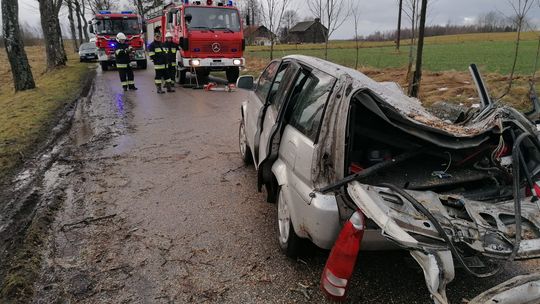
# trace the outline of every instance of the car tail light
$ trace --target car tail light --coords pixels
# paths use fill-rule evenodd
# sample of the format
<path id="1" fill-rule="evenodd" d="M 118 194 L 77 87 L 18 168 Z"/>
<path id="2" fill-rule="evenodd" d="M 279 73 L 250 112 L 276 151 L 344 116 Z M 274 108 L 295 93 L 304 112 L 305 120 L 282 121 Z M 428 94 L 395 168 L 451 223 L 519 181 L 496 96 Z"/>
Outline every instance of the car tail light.
<path id="1" fill-rule="evenodd" d="M 331 300 L 341 301 L 345 300 L 348 286 L 355 267 L 357 258 L 365 228 L 365 218 L 362 212 L 358 209 L 345 224 L 340 233 L 332 249 L 322 274 L 321 283 L 321 289 Z"/>

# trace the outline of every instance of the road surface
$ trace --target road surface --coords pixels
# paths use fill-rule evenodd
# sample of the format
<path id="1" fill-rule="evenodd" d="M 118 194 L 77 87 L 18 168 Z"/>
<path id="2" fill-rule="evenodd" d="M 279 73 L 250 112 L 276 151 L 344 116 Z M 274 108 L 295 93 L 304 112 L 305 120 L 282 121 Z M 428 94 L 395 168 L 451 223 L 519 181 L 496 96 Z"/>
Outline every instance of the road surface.
<path id="1" fill-rule="evenodd" d="M 319 289 L 319 278 L 328 253 L 321 250 L 308 257 L 297 260 L 288 259 L 280 252 L 276 234 L 276 206 L 265 202 L 265 195 L 256 192 L 256 175 L 254 169 L 243 165 L 238 150 L 239 107 L 246 93 L 209 92 L 178 88 L 175 94 L 156 95 L 153 80 L 153 70 L 134 72 L 138 92 L 122 93 L 116 71 L 98 73 L 91 97 L 79 105 L 71 136 L 71 151 L 52 168 L 61 171 L 70 166 L 76 169 L 64 174 L 50 174 L 49 183 L 54 184 L 54 179 L 64 179 L 66 198 L 54 224 L 41 277 L 36 286 L 35 303 L 48 303 L 59 300 L 82 303 L 326 303 Z M 361 253 L 348 300 L 352 303 L 431 303 L 420 269 L 406 252 Z M 540 263 L 512 265 L 504 274 L 485 280 L 473 278 L 458 270 L 455 281 L 447 288 L 452 303 L 459 303 L 516 274 L 540 269 Z"/>

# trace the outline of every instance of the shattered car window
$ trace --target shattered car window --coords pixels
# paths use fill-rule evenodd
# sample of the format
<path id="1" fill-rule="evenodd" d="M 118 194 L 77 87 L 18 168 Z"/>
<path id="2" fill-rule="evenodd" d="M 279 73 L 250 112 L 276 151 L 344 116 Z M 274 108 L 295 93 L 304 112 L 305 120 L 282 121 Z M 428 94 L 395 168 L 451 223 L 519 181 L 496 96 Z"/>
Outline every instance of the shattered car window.
<path id="1" fill-rule="evenodd" d="M 325 106 L 334 83 L 337 80 L 331 76 L 321 72 L 314 71 L 313 73 L 305 73 L 299 77 L 296 83 L 292 99 L 291 101 L 294 106 L 291 121 L 291 125 L 315 142 L 319 129 Z"/>

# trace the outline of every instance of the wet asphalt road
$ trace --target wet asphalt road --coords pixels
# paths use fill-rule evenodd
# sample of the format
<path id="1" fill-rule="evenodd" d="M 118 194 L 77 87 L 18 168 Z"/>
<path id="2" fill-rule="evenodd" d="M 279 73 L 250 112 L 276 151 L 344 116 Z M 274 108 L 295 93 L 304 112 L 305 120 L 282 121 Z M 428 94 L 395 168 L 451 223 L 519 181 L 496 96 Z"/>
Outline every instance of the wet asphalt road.
<path id="1" fill-rule="evenodd" d="M 243 92 L 224 93 L 177 88 L 177 93 L 157 95 L 153 82 L 153 70 L 135 72 L 137 92 L 121 93 L 117 72 L 98 73 L 92 97 L 80 105 L 71 135 L 73 143 L 71 155 L 63 162 L 76 166 L 77 170 L 67 176 L 66 201 L 55 222 L 41 279 L 37 286 L 36 303 L 49 303 L 55 300 L 90 303 L 326 303 L 319 289 L 320 275 L 328 252 L 320 251 L 300 260 L 287 259 L 279 250 L 276 233 L 276 207 L 265 202 L 265 194 L 257 193 L 254 167 L 244 167 L 238 152 L 238 130 Z M 431 303 L 420 269 L 405 252 L 361 253 L 349 297 L 350 303 Z M 459 303 L 516 274 L 540 270 L 538 261 L 511 266 L 506 272 L 492 279 L 482 280 L 471 277 L 458 270 L 455 281 L 447 288 L 452 303 Z"/>

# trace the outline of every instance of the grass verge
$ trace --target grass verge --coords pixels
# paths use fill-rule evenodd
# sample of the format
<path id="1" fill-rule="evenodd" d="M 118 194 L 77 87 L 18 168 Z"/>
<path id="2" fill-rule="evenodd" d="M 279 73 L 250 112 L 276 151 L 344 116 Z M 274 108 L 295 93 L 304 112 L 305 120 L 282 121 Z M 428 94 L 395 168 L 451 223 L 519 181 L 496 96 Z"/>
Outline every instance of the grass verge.
<path id="1" fill-rule="evenodd" d="M 69 60 L 67 66 L 48 73 L 44 73 L 46 66 L 45 51 L 43 46 L 35 46 L 26 48 L 36 83 L 36 89 L 15 93 L 13 89 L 11 72 L 9 64 L 0 65 L 0 80 L 4 85 L 0 89 L 0 149 L 0 182 L 4 181 L 10 175 L 31 155 L 35 152 L 39 145 L 58 121 L 64 109 L 79 97 L 85 84 L 92 73 L 94 64 L 80 63 L 77 54 L 71 52 L 68 56 Z M 8 62 L 6 54 L 4 50 L 0 54 L 0 62 Z"/>

